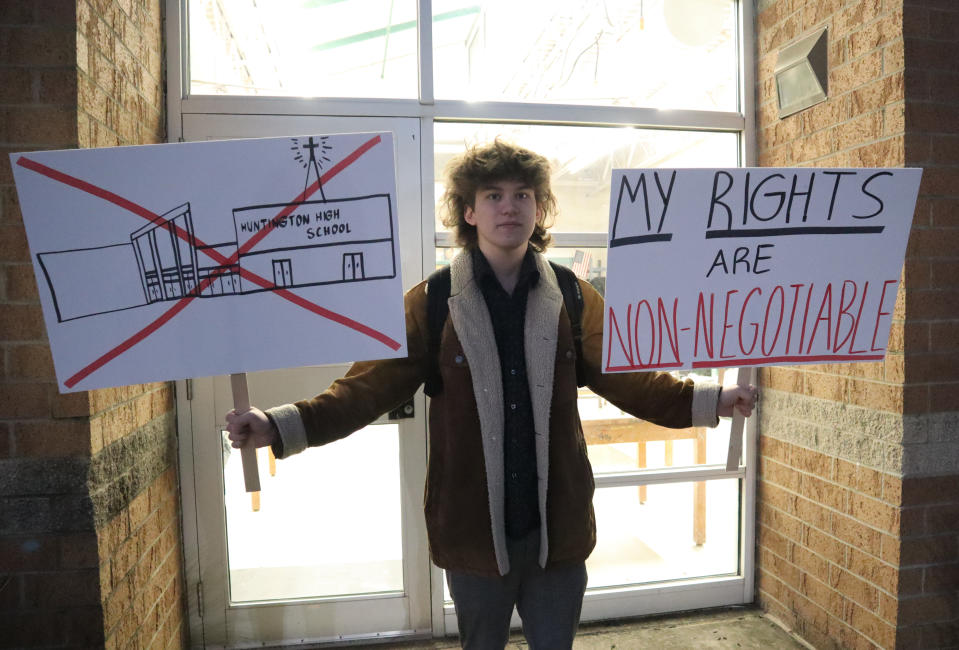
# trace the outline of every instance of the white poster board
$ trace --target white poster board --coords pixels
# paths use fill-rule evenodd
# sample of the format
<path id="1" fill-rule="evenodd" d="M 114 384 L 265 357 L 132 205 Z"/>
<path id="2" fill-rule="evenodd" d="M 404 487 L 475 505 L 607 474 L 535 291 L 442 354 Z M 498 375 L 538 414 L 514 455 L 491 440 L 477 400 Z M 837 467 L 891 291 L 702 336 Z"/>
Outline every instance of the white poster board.
<path id="1" fill-rule="evenodd" d="M 740 168 L 734 169 L 649 169 L 615 170 L 612 178 L 604 340 L 604 372 L 614 372 L 869 361 L 881 360 L 885 354 L 901 272 L 921 175 L 920 169 L 811 169 Z"/>
<path id="2" fill-rule="evenodd" d="M 154 381 L 407 355 L 396 206 L 393 141 L 390 133 L 364 133 L 11 154 L 11 159 L 60 390 L 66 392 Z"/>

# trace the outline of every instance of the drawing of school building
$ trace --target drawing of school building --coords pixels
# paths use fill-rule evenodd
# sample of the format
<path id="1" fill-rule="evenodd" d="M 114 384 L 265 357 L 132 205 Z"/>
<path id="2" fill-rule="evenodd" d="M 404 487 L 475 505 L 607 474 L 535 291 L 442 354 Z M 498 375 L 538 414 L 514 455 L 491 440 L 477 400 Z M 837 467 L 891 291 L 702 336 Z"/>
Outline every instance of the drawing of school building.
<path id="1" fill-rule="evenodd" d="M 392 204 L 388 193 L 360 197 L 245 206 L 233 209 L 234 240 L 209 244 L 197 238 L 189 202 L 164 213 L 160 219 L 131 233 L 129 242 L 96 247 L 38 253 L 38 260 L 51 293 L 59 322 L 138 307 L 193 295 L 202 298 L 396 277 L 396 262 L 393 243 Z"/>

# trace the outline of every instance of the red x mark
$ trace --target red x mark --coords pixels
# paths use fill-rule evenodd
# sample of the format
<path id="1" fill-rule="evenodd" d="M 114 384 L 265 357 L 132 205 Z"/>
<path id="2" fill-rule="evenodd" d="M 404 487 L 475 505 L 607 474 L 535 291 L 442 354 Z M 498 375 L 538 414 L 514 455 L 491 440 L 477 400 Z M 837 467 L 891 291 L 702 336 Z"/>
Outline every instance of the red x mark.
<path id="1" fill-rule="evenodd" d="M 281 210 L 266 227 L 260 230 L 232 255 L 228 258 L 210 247 L 201 249 L 219 264 L 218 268 L 188 295 L 180 299 L 169 309 L 149 324 L 83 368 L 64 382 L 67 387 L 72 387 L 86 377 L 122 354 L 152 334 L 178 314 L 217 278 L 224 269 L 235 264 L 241 255 L 249 251 L 274 229 L 275 225 L 294 210 L 296 203 L 304 201 L 318 190 L 325 183 L 354 162 L 367 151 L 380 142 L 380 136 L 375 136 L 331 168 Z M 172 232 L 185 241 L 190 241 L 188 233 L 155 213 L 114 193 L 21 156 L 17 161 L 18 165 L 108 201 L 144 218 Z M 264 288 L 273 289 L 275 294 L 309 311 L 367 335 L 383 343 L 395 351 L 401 344 L 384 334 L 348 317 L 329 310 L 307 300 L 286 289 L 277 289 L 273 283 L 245 269 L 240 269 L 243 277 Z M 207 245 L 194 237 L 194 241 L 200 246 Z"/>

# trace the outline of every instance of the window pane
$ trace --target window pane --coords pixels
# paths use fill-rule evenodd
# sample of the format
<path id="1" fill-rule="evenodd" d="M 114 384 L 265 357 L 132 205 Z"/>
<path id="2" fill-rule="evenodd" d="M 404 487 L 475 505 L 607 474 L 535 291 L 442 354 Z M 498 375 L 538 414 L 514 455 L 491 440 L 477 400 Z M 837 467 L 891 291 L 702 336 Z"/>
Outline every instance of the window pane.
<path id="1" fill-rule="evenodd" d="M 644 504 L 638 487 L 599 488 L 593 500 L 597 522 L 597 546 L 588 560 L 589 588 L 608 587 L 721 575 L 732 575 L 738 572 L 739 508 L 739 479 L 722 479 L 705 482 L 647 485 Z"/>
<path id="2" fill-rule="evenodd" d="M 673 467 L 725 464 L 728 453 L 731 419 L 721 418 L 718 426 L 714 428 L 701 427 L 682 429 L 668 429 L 633 417 L 586 388 L 581 388 L 578 405 L 590 460 L 595 474 L 635 471 L 639 469 L 661 469 Z M 696 381 L 709 381 L 735 384 L 735 377 L 722 376 L 729 370 L 702 369 L 691 373 Z"/>
<path id="3" fill-rule="evenodd" d="M 490 142 L 498 136 L 548 157 L 552 167 L 552 186 L 558 200 L 559 211 L 552 230 L 570 232 L 608 232 L 611 169 L 617 168 L 666 167 L 738 167 L 738 135 L 730 133 L 623 128 L 465 123 L 437 123 L 434 130 L 435 146 L 435 199 L 437 203 L 437 231 L 447 230 L 439 221 L 444 209 L 439 204 L 445 189 L 444 169 L 453 157 L 462 153 L 468 146 Z"/>
<path id="4" fill-rule="evenodd" d="M 460 0 L 433 0 L 434 83 L 437 98 L 653 107 L 658 108 L 736 111 L 737 103 L 736 3 L 732 0 L 607 0 L 601 4 L 583 0 L 546 0 L 519 2 L 499 0 L 471 4 Z"/>
<path id="5" fill-rule="evenodd" d="M 231 601 L 236 602 L 276 600 L 403 591 L 398 425 L 371 425 L 336 443 L 289 458 L 276 466 L 277 477 L 270 477 L 264 451 L 260 450 L 261 494 L 259 512 L 252 509 L 250 495 L 244 491 L 240 454 L 224 442 L 224 470 Z"/>
<path id="6" fill-rule="evenodd" d="M 417 94 L 417 57 L 416 0 L 191 0 L 189 15 L 191 93 L 195 94 L 415 98 Z"/>

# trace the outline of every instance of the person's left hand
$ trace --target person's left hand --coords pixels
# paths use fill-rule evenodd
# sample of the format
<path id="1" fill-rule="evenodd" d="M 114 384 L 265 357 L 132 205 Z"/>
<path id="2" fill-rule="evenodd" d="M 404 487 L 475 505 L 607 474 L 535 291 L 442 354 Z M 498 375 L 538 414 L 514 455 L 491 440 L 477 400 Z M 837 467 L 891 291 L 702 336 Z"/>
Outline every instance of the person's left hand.
<path id="1" fill-rule="evenodd" d="M 751 385 L 744 387 L 736 385 L 723 387 L 717 406 L 717 414 L 722 417 L 732 417 L 736 410 L 745 417 L 750 416 L 755 407 L 758 397 L 759 390 L 757 386 Z"/>

